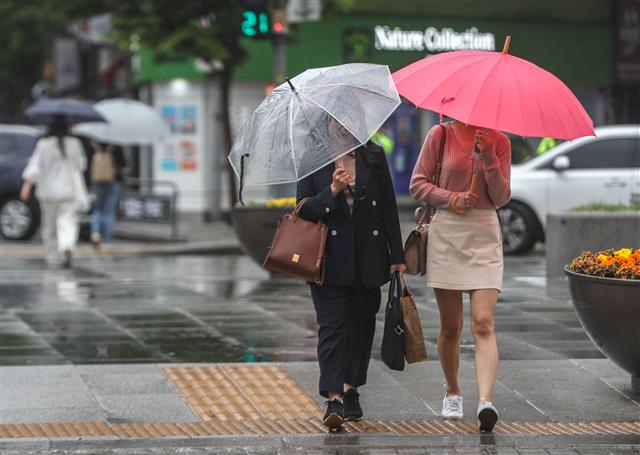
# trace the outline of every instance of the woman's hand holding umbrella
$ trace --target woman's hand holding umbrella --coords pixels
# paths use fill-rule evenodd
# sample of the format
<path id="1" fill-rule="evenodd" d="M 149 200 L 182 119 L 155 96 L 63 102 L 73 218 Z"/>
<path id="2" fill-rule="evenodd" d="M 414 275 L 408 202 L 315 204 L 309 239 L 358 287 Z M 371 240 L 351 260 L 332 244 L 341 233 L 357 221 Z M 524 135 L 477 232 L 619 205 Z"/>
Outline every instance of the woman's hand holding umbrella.
<path id="1" fill-rule="evenodd" d="M 470 190 L 466 192 L 461 192 L 454 195 L 451 201 L 450 208 L 455 212 L 459 214 L 463 213 L 468 209 L 473 208 L 477 205 L 478 201 L 478 194 Z"/>
<path id="2" fill-rule="evenodd" d="M 473 174 L 469 190 L 455 195 L 452 199 L 450 206 L 453 211 L 459 214 L 463 214 L 467 209 L 474 208 L 478 203 L 477 186 L 478 176 L 480 172 L 480 159 L 484 160 L 486 163 L 491 164 L 495 162 L 497 158 L 491 141 L 487 133 L 487 129 L 478 129 L 474 132 L 473 141 L 473 156 L 475 161 Z"/>
<path id="3" fill-rule="evenodd" d="M 334 198 L 335 197 L 346 188 L 351 184 L 351 178 L 349 174 L 344 168 L 337 166 L 333 174 L 333 180 L 331 186 L 331 190 Z"/>

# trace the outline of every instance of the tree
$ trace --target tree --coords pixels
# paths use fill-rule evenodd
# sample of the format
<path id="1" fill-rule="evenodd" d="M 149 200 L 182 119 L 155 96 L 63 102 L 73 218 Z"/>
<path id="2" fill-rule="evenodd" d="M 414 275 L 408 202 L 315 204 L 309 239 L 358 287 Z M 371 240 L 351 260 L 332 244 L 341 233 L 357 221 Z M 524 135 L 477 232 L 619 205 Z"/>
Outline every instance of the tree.
<path id="1" fill-rule="evenodd" d="M 217 71 L 215 75 L 220 88 L 220 108 L 224 147 L 228 155 L 232 144 L 229 104 L 230 88 L 235 69 L 247 56 L 240 44 L 242 13 L 241 1 L 235 0 L 7 0 L 0 0 L 0 42 L 4 43 L 0 48 L 0 79 L 2 94 L 0 101 L 0 117 L 8 115 L 13 120 L 19 119 L 23 108 L 30 100 L 31 87 L 40 79 L 44 62 L 51 53 L 52 38 L 65 34 L 70 23 L 74 20 L 108 12 L 113 15 L 114 39 L 127 51 L 134 35 L 144 44 L 153 47 L 157 58 L 180 56 L 197 58 L 209 63 Z M 354 6 L 354 0 L 324 0 L 325 16 L 347 11 Z M 227 165 L 230 185 L 230 201 L 233 207 L 237 200 L 235 178 L 231 166 Z"/>
<path id="2" fill-rule="evenodd" d="M 223 143 L 227 154 L 231 151 L 232 139 L 229 106 L 230 88 L 235 68 L 245 59 L 246 54 L 240 45 L 241 31 L 241 6 L 237 0 L 193 0 L 185 1 L 165 0 L 107 1 L 109 10 L 113 15 L 113 22 L 117 40 L 123 45 L 127 47 L 132 36 L 136 34 L 141 42 L 154 48 L 157 58 L 177 55 L 194 57 L 209 63 L 212 67 L 217 69 L 216 75 L 220 91 L 220 107 L 223 135 Z M 236 194 L 235 177 L 231 168 L 227 165 L 230 184 L 230 201 L 233 207 L 236 202 Z"/>
<path id="3" fill-rule="evenodd" d="M 52 52 L 52 38 L 64 33 L 70 22 L 69 2 L 63 2 L 44 0 L 1 0 L 0 5 L 0 82 L 0 121 L 19 122 L 22 118 L 22 111 L 31 101 L 30 93 L 35 83 L 42 79 L 44 65 Z"/>
<path id="4" fill-rule="evenodd" d="M 0 114 L 4 120 L 19 121 L 24 107 L 30 102 L 30 92 L 35 83 L 40 80 L 44 63 L 51 54 L 52 38 L 65 34 L 68 27 L 73 20 L 107 12 L 113 14 L 114 38 L 124 50 L 128 49 L 133 35 L 137 35 L 141 43 L 153 47 L 157 58 L 177 55 L 201 59 L 217 69 L 216 76 L 220 89 L 220 107 L 224 147 L 228 155 L 232 143 L 229 109 L 229 92 L 235 69 L 247 55 L 240 45 L 241 31 L 241 4 L 235 0 L 191 0 L 187 1 L 163 0 L 1 0 L 0 5 L 0 40 L 3 44 L 0 48 L 0 81 L 2 93 L 0 100 Z M 232 207 L 236 201 L 235 178 L 232 171 L 228 165 Z"/>

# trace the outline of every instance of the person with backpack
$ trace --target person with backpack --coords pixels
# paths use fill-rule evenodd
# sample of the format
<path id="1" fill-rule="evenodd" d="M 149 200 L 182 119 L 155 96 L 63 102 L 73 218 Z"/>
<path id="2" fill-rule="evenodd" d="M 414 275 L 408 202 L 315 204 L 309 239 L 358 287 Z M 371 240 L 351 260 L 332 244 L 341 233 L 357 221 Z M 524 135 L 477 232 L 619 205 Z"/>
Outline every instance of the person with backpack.
<path id="1" fill-rule="evenodd" d="M 121 191 L 123 178 L 122 171 L 126 164 L 122 149 L 112 144 L 101 144 L 91 140 L 91 147 L 93 152 L 91 156 L 90 175 L 91 186 L 94 197 L 93 211 L 91 217 L 91 243 L 97 250 L 102 242 L 110 243 L 112 239 L 112 235 L 116 220 L 116 214 L 119 196 Z"/>
<path id="2" fill-rule="evenodd" d="M 63 268 L 71 268 L 72 253 L 76 246 L 78 235 L 78 222 L 77 211 L 89 201 L 81 174 L 86 167 L 86 159 L 80 140 L 69 135 L 68 124 L 61 118 L 56 120 L 49 127 L 46 135 L 38 140 L 33 153 L 23 173 L 24 184 L 21 189 L 20 198 L 25 202 L 30 199 L 33 186 L 36 185 L 36 194 L 40 205 L 42 217 L 42 236 L 46 251 L 46 260 L 49 265 L 61 264 Z"/>

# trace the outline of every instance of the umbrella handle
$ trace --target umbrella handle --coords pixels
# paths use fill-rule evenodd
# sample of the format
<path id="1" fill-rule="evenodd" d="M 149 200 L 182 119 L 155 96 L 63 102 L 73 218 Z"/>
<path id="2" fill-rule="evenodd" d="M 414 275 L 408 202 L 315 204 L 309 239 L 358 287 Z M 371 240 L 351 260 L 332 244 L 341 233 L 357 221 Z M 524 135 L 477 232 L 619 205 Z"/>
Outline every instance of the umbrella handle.
<path id="1" fill-rule="evenodd" d="M 454 195 L 450 204 L 450 209 L 455 213 L 459 215 L 461 215 L 465 213 L 465 209 L 461 209 L 456 206 L 457 203 L 460 197 L 458 194 Z"/>
<path id="2" fill-rule="evenodd" d="M 462 209 L 458 208 L 457 207 L 456 205 L 460 197 L 459 195 L 454 195 L 450 204 L 451 210 L 460 215 L 465 213 L 466 209 Z M 473 193 L 476 193 L 477 187 L 478 177 L 477 173 L 472 176 L 472 180 L 471 182 L 469 191 Z"/>
<path id="3" fill-rule="evenodd" d="M 473 174 L 470 186 L 470 190 L 469 191 L 473 193 L 476 193 L 478 180 L 478 176 L 477 174 Z"/>

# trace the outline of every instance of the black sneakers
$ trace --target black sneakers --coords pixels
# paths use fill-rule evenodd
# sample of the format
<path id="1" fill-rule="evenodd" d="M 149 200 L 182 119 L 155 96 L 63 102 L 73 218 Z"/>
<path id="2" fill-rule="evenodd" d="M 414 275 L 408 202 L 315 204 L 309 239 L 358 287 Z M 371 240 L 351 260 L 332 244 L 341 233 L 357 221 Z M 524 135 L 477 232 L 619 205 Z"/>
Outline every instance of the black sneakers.
<path id="1" fill-rule="evenodd" d="M 359 394 L 356 389 L 349 389 L 343 396 L 343 401 L 344 419 L 348 421 L 351 420 L 358 420 L 363 416 L 363 412 L 359 402 Z"/>
<path id="2" fill-rule="evenodd" d="M 325 414 L 323 418 L 323 424 L 330 429 L 338 429 L 341 427 L 344 420 L 343 409 L 343 403 L 335 399 L 330 401 L 325 402 L 327 409 Z"/>

